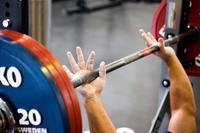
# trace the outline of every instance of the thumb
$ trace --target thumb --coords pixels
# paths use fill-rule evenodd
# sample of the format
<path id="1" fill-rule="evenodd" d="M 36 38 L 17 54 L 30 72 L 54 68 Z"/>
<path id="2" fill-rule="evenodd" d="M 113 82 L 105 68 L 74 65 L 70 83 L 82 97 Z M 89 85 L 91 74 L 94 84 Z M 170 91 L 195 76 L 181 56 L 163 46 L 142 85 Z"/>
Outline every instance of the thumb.
<path id="1" fill-rule="evenodd" d="M 106 69 L 105 62 L 101 62 L 99 68 L 99 77 L 103 79 L 106 79 Z"/>
<path id="2" fill-rule="evenodd" d="M 164 39 L 162 38 L 160 38 L 158 39 L 160 50 L 163 51 L 165 46 L 164 45 Z"/>
<path id="3" fill-rule="evenodd" d="M 63 68 L 67 74 L 70 79 L 71 79 L 75 76 L 74 75 L 67 67 L 68 66 L 62 65 Z"/>

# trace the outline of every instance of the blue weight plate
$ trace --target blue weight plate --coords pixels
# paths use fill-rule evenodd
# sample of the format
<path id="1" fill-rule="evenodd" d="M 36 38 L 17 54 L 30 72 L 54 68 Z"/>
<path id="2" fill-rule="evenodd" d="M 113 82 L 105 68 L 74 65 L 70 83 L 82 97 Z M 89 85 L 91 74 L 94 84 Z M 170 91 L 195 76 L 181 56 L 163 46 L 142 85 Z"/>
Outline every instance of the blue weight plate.
<path id="1" fill-rule="evenodd" d="M 57 133 L 65 133 L 69 132 L 69 123 L 63 100 L 58 88 L 56 84 L 51 75 L 43 64 L 34 56 L 26 49 L 16 42 L 2 36 L 0 38 L 0 55 L 1 59 L 0 66 L 0 93 L 4 100 L 11 104 L 10 105 L 13 111 L 14 116 L 16 121 L 16 129 L 20 132 L 24 132 Z"/>
<path id="2" fill-rule="evenodd" d="M 41 61 L 49 71 L 54 79 L 62 95 L 65 105 L 67 111 L 68 121 L 70 129 L 70 133 L 81 133 L 82 131 L 82 125 L 80 109 L 79 104 L 75 90 L 72 85 L 71 82 L 67 76 L 67 75 L 62 67 L 56 59 L 46 48 L 36 41 L 28 36 L 17 32 L 5 30 L 1 31 L 0 30 L 0 34 L 14 40 L 27 49 Z"/>

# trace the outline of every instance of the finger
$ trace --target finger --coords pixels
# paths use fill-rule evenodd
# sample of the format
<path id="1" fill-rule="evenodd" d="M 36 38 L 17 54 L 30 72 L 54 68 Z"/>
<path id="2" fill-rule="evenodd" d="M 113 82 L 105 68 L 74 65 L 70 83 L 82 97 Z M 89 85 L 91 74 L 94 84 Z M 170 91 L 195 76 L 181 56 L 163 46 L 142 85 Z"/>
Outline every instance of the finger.
<path id="1" fill-rule="evenodd" d="M 85 69 L 85 64 L 84 57 L 82 51 L 80 47 L 76 47 L 77 58 L 78 60 L 78 64 L 80 68 L 81 69 Z"/>
<path id="2" fill-rule="evenodd" d="M 152 41 L 149 36 L 148 36 L 146 32 L 145 33 L 143 29 L 141 29 L 139 30 L 140 34 L 147 45 L 150 46 L 152 45 Z"/>
<path id="3" fill-rule="evenodd" d="M 62 65 L 63 68 L 69 77 L 71 79 L 72 79 L 74 75 L 67 67 L 68 66 Z"/>
<path id="4" fill-rule="evenodd" d="M 142 34 L 144 32 L 146 32 L 142 29 L 139 29 L 139 33 Z"/>
<path id="5" fill-rule="evenodd" d="M 80 69 L 73 56 L 71 52 L 67 52 L 67 56 L 72 69 L 74 73 L 78 72 Z"/>
<path id="6" fill-rule="evenodd" d="M 87 60 L 86 69 L 89 70 L 93 70 L 93 66 L 95 57 L 95 53 L 96 52 L 92 51 L 89 56 Z"/>
<path id="7" fill-rule="evenodd" d="M 164 50 L 164 46 L 165 48 L 164 43 L 164 39 L 163 38 L 159 38 L 158 40 L 160 49 L 161 51 Z"/>
<path id="8" fill-rule="evenodd" d="M 145 33 L 145 32 L 142 28 L 141 30 L 140 28 L 139 33 L 142 37 L 143 39 L 143 37 Z"/>
<path id="9" fill-rule="evenodd" d="M 152 36 L 151 32 L 149 32 L 147 33 L 151 40 L 155 42 L 157 42 L 157 41 L 153 35 Z"/>
<path id="10" fill-rule="evenodd" d="M 99 77 L 105 79 L 106 77 L 106 69 L 105 62 L 101 62 L 99 68 Z"/>

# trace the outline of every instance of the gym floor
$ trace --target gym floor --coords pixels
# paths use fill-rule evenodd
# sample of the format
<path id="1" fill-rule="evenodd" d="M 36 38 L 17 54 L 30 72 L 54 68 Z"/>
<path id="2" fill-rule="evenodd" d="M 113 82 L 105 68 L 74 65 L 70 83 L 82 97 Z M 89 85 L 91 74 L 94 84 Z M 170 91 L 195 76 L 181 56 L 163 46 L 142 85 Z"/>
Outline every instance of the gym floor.
<path id="1" fill-rule="evenodd" d="M 64 13 L 66 9 L 71 5 L 66 2 L 55 2 L 52 6 L 52 26 L 50 43 L 48 44 L 48 48 L 56 57 L 61 63 L 69 66 L 66 56 L 66 51 L 71 51 L 75 54 L 75 47 L 80 46 L 83 50 L 84 54 L 87 56 L 92 49 L 96 52 L 96 59 L 95 66 L 97 67 L 101 60 L 108 63 L 137 51 L 146 47 L 138 32 L 139 28 L 143 28 L 147 31 L 150 31 L 151 27 L 152 17 L 158 5 L 157 3 L 147 3 L 143 2 L 133 3 L 135 2 L 125 3 L 121 6 L 120 6 L 99 11 L 88 14 L 77 14 L 69 16 Z M 102 97 L 104 104 L 106 110 L 117 128 L 122 127 L 127 127 L 132 129 L 137 133 L 146 133 L 149 129 L 158 105 L 158 96 L 160 83 L 161 65 L 161 60 L 153 55 L 139 60 L 129 65 L 119 69 L 109 74 L 108 73 L 106 86 L 102 94 Z M 83 120 L 83 131 L 88 130 L 88 127 L 86 115 L 83 104 L 83 100 L 79 94 L 79 100 L 80 102 Z M 88 3 L 93 3 L 96 1 L 92 1 Z"/>

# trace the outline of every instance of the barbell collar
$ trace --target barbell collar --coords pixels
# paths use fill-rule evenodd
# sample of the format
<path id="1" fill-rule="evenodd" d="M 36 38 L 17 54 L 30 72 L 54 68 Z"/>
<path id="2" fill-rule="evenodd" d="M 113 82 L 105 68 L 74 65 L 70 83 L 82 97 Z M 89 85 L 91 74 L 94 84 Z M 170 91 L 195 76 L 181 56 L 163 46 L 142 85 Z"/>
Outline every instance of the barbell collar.
<path id="1" fill-rule="evenodd" d="M 4 101 L 0 98 L 0 132 L 5 133 L 14 133 L 15 129 L 15 121 L 13 115 L 6 102 Z"/>

